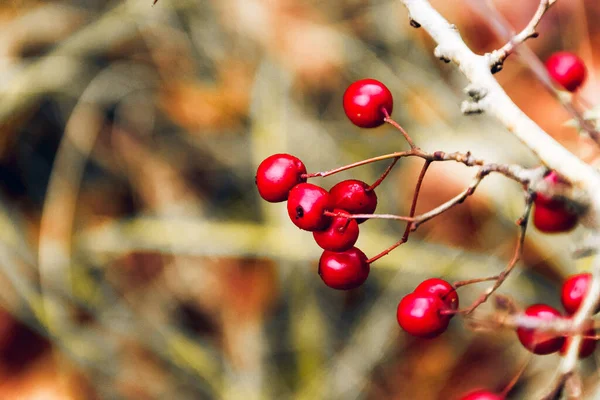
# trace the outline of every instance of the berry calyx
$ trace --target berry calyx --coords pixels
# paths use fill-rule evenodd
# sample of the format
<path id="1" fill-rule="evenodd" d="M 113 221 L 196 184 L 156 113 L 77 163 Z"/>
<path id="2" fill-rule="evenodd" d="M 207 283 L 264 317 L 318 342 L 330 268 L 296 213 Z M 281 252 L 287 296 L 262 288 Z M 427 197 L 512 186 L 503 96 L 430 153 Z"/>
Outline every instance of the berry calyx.
<path id="1" fill-rule="evenodd" d="M 397 320 L 402 329 L 412 335 L 425 338 L 433 338 L 444 332 L 447 328 L 450 320 L 450 316 L 441 314 L 441 311 L 448 308 L 446 304 L 436 295 L 425 293 L 415 293 L 413 292 L 403 297 L 399 303 L 397 309 Z"/>
<path id="2" fill-rule="evenodd" d="M 342 209 L 352 214 L 372 214 L 376 210 L 377 204 L 377 196 L 374 190 L 370 190 L 368 184 L 359 180 L 350 179 L 342 181 L 333 186 L 329 192 L 331 196 L 333 207 Z M 357 223 L 362 223 L 366 219 L 357 219 Z"/>
<path id="3" fill-rule="evenodd" d="M 359 228 L 356 220 L 342 216 L 337 217 L 333 217 L 332 221 L 327 229 L 313 232 L 313 237 L 318 245 L 325 250 L 337 252 L 342 252 L 353 247 L 357 240 L 359 235 Z M 340 209 L 334 209 L 333 213 L 340 213 L 348 215 L 348 213 Z"/>
<path id="4" fill-rule="evenodd" d="M 561 293 L 561 301 L 567 313 L 573 314 L 578 310 L 586 295 L 591 282 L 591 273 L 582 273 L 580 274 L 572 275 L 566 279 L 562 286 Z M 598 308 L 595 312 L 599 312 Z"/>
<path id="5" fill-rule="evenodd" d="M 415 288 L 414 293 L 427 293 L 438 296 L 448 307 L 450 309 L 454 310 L 458 309 L 459 303 L 458 294 L 453 286 L 446 281 L 438 278 L 431 278 L 422 282 Z"/>
<path id="6" fill-rule="evenodd" d="M 306 178 L 302 177 L 307 171 L 305 166 L 301 160 L 289 154 L 275 154 L 268 157 L 260 163 L 257 169 L 255 180 L 256 185 L 260 195 L 263 199 L 269 202 L 281 202 L 286 200 L 291 189 L 299 183 L 306 182 Z"/>
<path id="7" fill-rule="evenodd" d="M 569 52 L 556 52 L 547 59 L 545 65 L 548 72 L 551 78 L 567 90 L 574 93 L 585 81 L 587 74 L 587 70 L 585 64 L 581 58 L 574 54 Z"/>
<path id="8" fill-rule="evenodd" d="M 459 399 L 461 400 L 504 400 L 505 398 L 504 396 L 485 390 L 475 390 L 468 393 Z"/>
<path id="9" fill-rule="evenodd" d="M 584 338 L 580 346 L 578 358 L 582 359 L 587 357 L 591 355 L 595 351 L 596 345 L 597 340 L 592 338 Z M 571 340 L 571 337 L 567 337 L 563 345 L 560 350 L 560 354 L 563 356 L 566 355 L 567 350 Z M 586 332 L 586 336 L 595 336 L 595 332 L 593 329 Z"/>
<path id="10" fill-rule="evenodd" d="M 368 277 L 370 270 L 367 256 L 358 248 L 353 247 L 348 250 L 341 252 L 324 251 L 320 257 L 318 273 L 325 284 L 333 289 L 344 290 L 354 289 L 362 285 Z"/>
<path id="11" fill-rule="evenodd" d="M 533 220 L 534 226 L 540 231 L 546 233 L 557 233 L 570 231 L 578 224 L 578 216 L 568 208 L 563 200 L 545 196 L 538 192 L 534 201 Z M 552 170 L 544 179 L 548 184 L 553 185 L 561 183 L 561 178 Z"/>
<path id="12" fill-rule="evenodd" d="M 391 115 L 393 108 L 393 98 L 389 89 L 382 83 L 374 79 L 362 79 L 352 83 L 346 90 L 343 97 L 343 107 L 347 116 L 353 124 L 363 128 L 373 128 L 382 125 L 385 121 L 386 116 L 383 110 L 385 109 L 388 115 Z"/>
<path id="13" fill-rule="evenodd" d="M 543 355 L 554 353 L 560 349 L 564 343 L 564 337 L 548 332 L 533 330 L 535 329 L 517 328 L 517 334 L 519 339 L 523 346 L 534 354 Z M 525 311 L 525 315 L 539 318 L 540 319 L 548 321 L 557 318 L 562 318 L 560 312 L 552 307 L 544 304 L 536 304 L 528 307 Z"/>
<path id="14" fill-rule="evenodd" d="M 329 193 L 324 189 L 316 185 L 308 183 L 300 183 L 292 188 L 289 193 L 287 205 L 288 214 L 293 223 L 301 229 L 309 231 L 314 231 L 326 229 L 332 219 L 323 213 L 332 209 Z"/>

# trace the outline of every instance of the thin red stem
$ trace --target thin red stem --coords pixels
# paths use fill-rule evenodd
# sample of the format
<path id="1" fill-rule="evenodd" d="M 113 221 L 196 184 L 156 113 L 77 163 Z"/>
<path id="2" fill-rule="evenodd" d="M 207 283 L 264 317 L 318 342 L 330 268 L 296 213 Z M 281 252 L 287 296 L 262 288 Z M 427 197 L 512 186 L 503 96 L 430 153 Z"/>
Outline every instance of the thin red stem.
<path id="1" fill-rule="evenodd" d="M 412 219 L 415 215 L 417 202 L 420 191 L 424 178 L 429 167 L 432 161 L 426 160 L 421 170 L 415 189 L 413 196 L 409 217 Z M 408 221 L 406 227 L 405 231 L 401 239 L 388 248 L 383 251 L 375 256 L 366 261 L 370 264 L 388 254 L 393 250 L 403 244 L 407 242 L 411 231 L 412 221 Z"/>
<path id="2" fill-rule="evenodd" d="M 507 397 L 508 393 L 512 390 L 520 378 L 523 374 L 530 361 L 531 361 L 532 355 L 530 355 L 520 368 L 516 375 L 515 375 L 499 395 L 503 398 Z"/>
<path id="3" fill-rule="evenodd" d="M 417 148 L 412 139 L 408 134 L 397 122 L 392 119 L 391 119 L 390 115 L 386 109 L 382 107 L 382 112 L 384 113 L 385 117 L 384 121 L 389 124 L 393 126 L 400 131 L 411 148 L 412 149 L 413 149 Z"/>
<path id="4" fill-rule="evenodd" d="M 394 158 L 398 159 L 403 157 L 414 156 L 425 158 L 430 157 L 425 153 L 416 149 L 408 151 L 400 152 L 396 152 L 383 155 L 363 160 L 350 164 L 330 170 L 326 171 L 305 174 L 301 174 L 303 178 L 324 177 L 332 175 L 346 170 L 361 166 L 380 161 Z"/>
<path id="5" fill-rule="evenodd" d="M 392 214 L 352 214 L 344 212 L 337 212 L 325 211 L 324 215 L 332 217 L 343 217 L 351 219 L 390 219 L 404 221 L 409 222 L 413 222 L 415 218 L 405 216 L 401 216 Z"/>
<path id="6" fill-rule="evenodd" d="M 386 169 L 380 177 L 370 186 L 365 190 L 368 192 L 374 190 L 375 188 L 381 184 L 381 183 L 387 176 L 391 171 L 399 159 L 397 156 L 396 158 L 394 158 L 392 162 Z"/>

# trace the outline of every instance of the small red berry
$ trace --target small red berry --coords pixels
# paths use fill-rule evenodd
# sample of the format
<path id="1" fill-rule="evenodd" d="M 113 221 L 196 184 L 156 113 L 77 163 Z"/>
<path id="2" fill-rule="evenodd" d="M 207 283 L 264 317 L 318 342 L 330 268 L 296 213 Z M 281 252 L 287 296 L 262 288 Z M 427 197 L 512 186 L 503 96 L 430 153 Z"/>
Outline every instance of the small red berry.
<path id="1" fill-rule="evenodd" d="M 567 208 L 566 204 L 561 200 L 546 196 L 538 192 L 534 201 L 533 220 L 534 225 L 539 231 L 547 233 L 555 233 L 566 232 L 573 229 L 578 224 L 578 216 Z M 550 184 L 557 184 L 561 182 L 560 178 L 553 170 L 543 179 Z"/>
<path id="2" fill-rule="evenodd" d="M 450 309 L 454 310 L 458 309 L 459 301 L 458 294 L 455 289 L 451 284 L 444 280 L 436 278 L 431 278 L 422 282 L 415 288 L 414 293 L 427 293 L 435 295 L 439 297 L 443 300 Z"/>
<path id="3" fill-rule="evenodd" d="M 355 219 L 340 216 L 338 217 L 334 217 L 328 228 L 322 231 L 317 231 L 313 232 L 314 239 L 319 246 L 325 250 L 340 252 L 347 250 L 354 246 L 359 236 L 359 228 Z M 334 209 L 334 212 L 342 213 L 348 215 L 344 210 Z"/>
<path id="4" fill-rule="evenodd" d="M 362 79 L 352 83 L 346 90 L 343 97 L 343 107 L 347 116 L 353 124 L 363 128 L 372 128 L 380 126 L 384 123 L 385 116 L 383 109 L 387 111 L 388 115 L 391 115 L 393 108 L 393 98 L 389 89 L 382 83 L 373 79 Z"/>
<path id="5" fill-rule="evenodd" d="M 485 390 L 477 390 L 470 392 L 459 399 L 462 400 L 505 400 L 504 396 Z"/>
<path id="6" fill-rule="evenodd" d="M 300 183 L 292 188 L 289 194 L 287 205 L 288 214 L 293 223 L 302 230 L 313 231 L 326 229 L 332 219 L 323 213 L 332 209 L 329 193 L 324 189 L 316 185 L 308 183 Z"/>
<path id="7" fill-rule="evenodd" d="M 572 275 L 566 279 L 562 286 L 561 293 L 561 301 L 567 313 L 574 314 L 579 308 L 588 290 L 591 279 L 591 273 L 582 273 L 580 274 Z M 596 312 L 600 311 L 597 308 Z"/>
<path id="8" fill-rule="evenodd" d="M 548 72 L 552 79 L 569 91 L 574 92 L 582 85 L 586 78 L 587 74 L 586 66 L 581 58 L 574 54 L 569 52 L 558 52 L 551 55 L 547 60 L 545 64 Z"/>
<path id="9" fill-rule="evenodd" d="M 581 344 L 579 351 L 579 358 L 582 359 L 592 355 L 596 347 L 596 340 L 592 338 L 584 338 Z M 568 350 L 568 346 L 571 340 L 571 337 L 567 337 L 563 345 L 560 350 L 560 354 L 564 356 Z M 595 331 L 592 329 L 585 334 L 588 336 L 595 336 Z"/>
<path id="10" fill-rule="evenodd" d="M 363 181 L 350 179 L 342 181 L 333 186 L 329 192 L 332 198 L 332 202 L 335 208 L 340 208 L 352 214 L 373 214 L 377 206 L 377 196 L 374 190 L 369 190 L 369 185 Z M 357 223 L 362 223 L 367 219 L 357 219 Z"/>
<path id="11" fill-rule="evenodd" d="M 540 331 L 536 331 L 532 329 L 518 328 L 517 331 L 518 338 L 525 348 L 535 354 L 544 355 L 556 352 L 561 348 L 564 342 L 564 337 L 548 332 Z M 561 318 L 559 311 L 545 304 L 536 304 L 528 307 L 525 311 L 525 315 L 536 317 L 543 320 L 551 320 L 555 318 Z"/>
<path id="12" fill-rule="evenodd" d="M 397 309 L 397 319 L 400 326 L 408 333 L 415 336 L 427 338 L 432 338 L 437 336 L 444 332 L 447 328 L 450 320 L 450 316 L 441 314 L 440 311 L 448 308 L 446 304 L 437 296 L 426 293 L 415 293 L 413 292 L 403 297 L 399 303 Z"/>
<path id="13" fill-rule="evenodd" d="M 324 251 L 320 258 L 318 271 L 321 278 L 326 285 L 334 289 L 343 290 L 347 290 L 356 288 L 362 285 L 366 280 L 370 272 L 370 268 L 367 257 L 360 249 L 353 247 L 351 249 L 341 252 Z"/>
<path id="14" fill-rule="evenodd" d="M 301 176 L 307 172 L 305 165 L 297 158 L 288 154 L 274 154 L 262 161 L 258 167 L 255 180 L 259 193 L 264 200 L 271 202 L 281 202 L 286 200 L 291 189 L 299 183 L 306 182 L 306 179 Z"/>

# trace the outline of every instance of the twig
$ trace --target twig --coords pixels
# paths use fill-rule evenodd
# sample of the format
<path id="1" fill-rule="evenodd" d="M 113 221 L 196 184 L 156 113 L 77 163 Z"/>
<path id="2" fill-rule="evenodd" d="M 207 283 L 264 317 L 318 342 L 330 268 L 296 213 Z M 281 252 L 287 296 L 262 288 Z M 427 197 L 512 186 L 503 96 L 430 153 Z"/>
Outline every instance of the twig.
<path id="1" fill-rule="evenodd" d="M 411 148 L 412 149 L 418 148 L 417 147 L 409 134 L 394 120 L 391 118 L 388 112 L 385 108 L 382 108 L 383 114 L 384 112 L 385 117 L 384 121 L 395 127 L 396 129 L 400 131 Z"/>
<path id="2" fill-rule="evenodd" d="M 394 167 L 399 159 L 400 158 L 394 158 L 392 162 L 386 169 L 383 173 L 373 184 L 368 187 L 365 191 L 371 191 L 375 189 L 388 175 Z"/>
<path id="3" fill-rule="evenodd" d="M 488 54 L 489 59 L 489 63 L 492 73 L 500 71 L 506 58 L 511 54 L 512 54 L 516 47 L 530 38 L 534 38 L 538 36 L 536 28 L 543 16 L 556 1 L 557 0 L 541 0 L 539 5 L 531 20 L 523 30 L 508 41 L 503 47 Z"/>
<path id="4" fill-rule="evenodd" d="M 413 196 L 409 217 L 413 218 L 416 211 L 416 207 L 418 198 L 422 184 L 424 180 L 426 173 L 432 161 L 426 160 L 422 168 L 416 184 Z M 390 252 L 404 243 L 408 241 L 409 236 L 412 229 L 412 222 L 409 221 L 406 226 L 405 231 L 401 239 L 397 242 L 385 250 L 373 257 L 368 260 L 368 263 L 371 263 L 377 260 L 386 255 Z"/>
<path id="5" fill-rule="evenodd" d="M 512 271 L 522 256 L 528 222 L 533 203 L 533 196 L 528 192 L 526 200 L 525 210 L 521 218 L 516 222 L 520 228 L 519 238 L 513 256 L 504 270 L 499 274 L 495 276 L 481 279 L 486 280 L 495 280 L 494 284 L 487 290 L 472 304 L 468 308 L 459 310 L 453 310 L 453 313 L 462 313 L 469 316 L 475 309 L 488 300 L 491 295 L 500 287 Z"/>
<path id="6" fill-rule="evenodd" d="M 535 53 L 534 53 L 526 46 L 521 46 L 518 51 L 521 58 L 547 90 L 558 100 L 565 109 L 577 122 L 580 128 L 585 131 L 587 135 L 600 146 L 600 135 L 593 123 L 585 119 L 573 104 L 572 96 L 564 96 L 564 92 L 556 89 L 554 82 L 550 77 L 544 66 Z M 469 3 L 481 16 L 489 22 L 491 28 L 495 31 L 497 35 L 510 40 L 514 33 L 503 16 L 496 11 L 489 1 L 470 0 Z"/>

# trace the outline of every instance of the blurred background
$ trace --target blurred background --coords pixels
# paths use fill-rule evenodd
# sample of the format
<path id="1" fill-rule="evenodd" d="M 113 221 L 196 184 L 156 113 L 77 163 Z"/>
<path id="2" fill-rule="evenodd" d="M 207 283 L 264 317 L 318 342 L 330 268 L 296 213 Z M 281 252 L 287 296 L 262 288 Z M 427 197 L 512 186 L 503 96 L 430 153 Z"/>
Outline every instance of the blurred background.
<path id="1" fill-rule="evenodd" d="M 405 8 L 397 0 L 170 0 L 80 1 L 3 0 L 0 7 L 0 399 L 453 399 L 476 386 L 501 391 L 527 360 L 530 364 L 509 398 L 532 399 L 550 384 L 559 355 L 529 358 L 513 332 L 468 330 L 460 318 L 454 319 L 448 332 L 435 340 L 417 340 L 402 333 L 395 320 L 396 303 L 422 280 L 434 276 L 452 281 L 494 275 L 507 264 L 517 240 L 515 221 L 523 211 L 523 198 L 518 184 L 491 175 L 467 202 L 419 228 L 409 242 L 374 264 L 366 285 L 346 293 L 326 288 L 316 272 L 320 251 L 311 236 L 290 224 L 284 205 L 261 202 L 254 185 L 255 167 L 270 154 L 288 151 L 304 161 L 310 173 L 407 148 L 400 135 L 389 126 L 363 131 L 346 120 L 340 102 L 347 84 L 368 76 L 383 81 L 395 95 L 394 117 L 425 150 L 468 151 L 488 161 L 536 166 L 538 161 L 501 126 L 486 116 L 465 117 L 459 112 L 466 80 L 451 66 L 433 57 L 433 44 L 424 31 L 409 27 Z M 558 1 L 539 26 L 540 37 L 527 43 L 543 61 L 553 51 L 570 50 L 585 59 L 590 76 L 580 95 L 593 105 L 600 101 L 600 3 L 595 0 Z M 499 291 L 523 306 L 540 301 L 559 307 L 559 284 L 565 275 L 588 268 L 589 260 L 571 260 L 570 253 L 584 232 L 550 236 L 529 230 L 524 261 Z M 514 55 L 497 77 L 518 106 L 573 152 L 589 162 L 596 162 L 597 149 L 564 122 L 570 117 Z M 434 0 L 433 5 L 460 29 L 467 44 L 481 54 L 504 44 L 471 9 L 469 0 Z M 444 163 L 429 169 L 417 212 L 427 211 L 463 190 L 474 172 L 465 167 Z M 406 214 L 421 161 L 403 159 L 378 190 L 379 212 Z M 403 224 L 371 220 L 362 225 L 358 246 L 371 257 L 401 238 Z M 539 2 L 495 0 L 496 9 L 518 30 L 525 26 Z M 325 188 L 350 177 L 372 182 L 386 167 L 372 164 L 319 181 Z M 586 392 L 592 396 L 598 388 L 597 361 L 592 357 L 582 362 Z M 461 304 L 468 305 L 488 286 L 481 284 L 461 289 Z M 483 320 L 491 310 L 486 304 L 474 316 Z"/>

